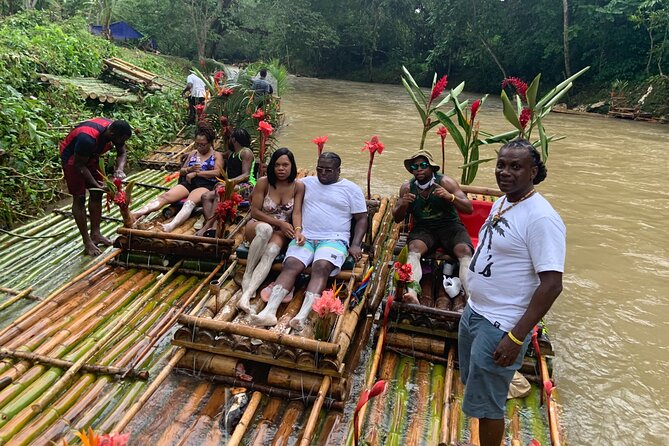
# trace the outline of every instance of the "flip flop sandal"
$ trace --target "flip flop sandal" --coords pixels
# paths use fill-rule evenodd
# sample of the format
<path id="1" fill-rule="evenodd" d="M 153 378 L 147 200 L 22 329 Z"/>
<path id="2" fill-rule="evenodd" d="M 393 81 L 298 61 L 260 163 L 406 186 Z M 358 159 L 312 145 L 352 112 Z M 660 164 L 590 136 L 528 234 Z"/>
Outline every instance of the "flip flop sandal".
<path id="1" fill-rule="evenodd" d="M 268 302 L 270 296 L 272 291 L 272 289 L 275 285 L 275 282 L 271 282 L 269 285 L 261 290 L 261 298 L 264 302 Z M 286 303 L 290 302 L 293 298 L 294 291 L 294 287 L 284 298 L 281 303 Z"/>

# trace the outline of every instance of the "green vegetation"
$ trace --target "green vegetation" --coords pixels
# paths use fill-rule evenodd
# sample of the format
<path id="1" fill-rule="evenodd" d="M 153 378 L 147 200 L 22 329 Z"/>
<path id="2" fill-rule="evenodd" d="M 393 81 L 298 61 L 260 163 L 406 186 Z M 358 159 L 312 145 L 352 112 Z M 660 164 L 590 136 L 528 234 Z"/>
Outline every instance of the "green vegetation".
<path id="1" fill-rule="evenodd" d="M 103 58 L 117 56 L 164 76 L 182 81 L 187 72 L 182 65 L 160 57 L 118 47 L 103 39 L 91 35 L 84 20 L 76 17 L 62 21 L 50 13 L 32 11 L 3 19 L 0 23 L 0 176 L 0 226 L 8 226 L 25 217 L 39 214 L 45 204 L 59 198 L 62 176 L 58 153 L 58 143 L 76 123 L 93 117 L 100 116 L 127 120 L 137 131 L 129 143 L 129 161 L 136 160 L 144 153 L 172 137 L 183 124 L 185 101 L 179 97 L 179 90 L 146 95 L 140 104 L 115 106 L 84 101 L 77 93 L 66 88 L 56 89 L 39 84 L 36 72 L 45 72 L 57 75 L 95 77 L 101 74 Z"/>

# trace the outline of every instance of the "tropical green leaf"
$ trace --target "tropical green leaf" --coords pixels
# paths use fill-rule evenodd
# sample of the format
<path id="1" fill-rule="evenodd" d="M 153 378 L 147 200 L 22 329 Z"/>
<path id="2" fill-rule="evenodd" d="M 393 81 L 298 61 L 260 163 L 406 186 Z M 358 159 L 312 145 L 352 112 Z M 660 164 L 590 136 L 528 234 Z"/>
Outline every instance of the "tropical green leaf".
<path id="1" fill-rule="evenodd" d="M 458 128 L 451 120 L 446 114 L 440 111 L 436 111 L 435 114 L 440 122 L 447 128 L 451 137 L 454 141 L 458 147 L 464 159 L 468 158 L 467 157 L 468 148 L 467 148 L 463 137 Z"/>
<path id="2" fill-rule="evenodd" d="M 538 102 L 537 102 L 536 106 L 542 108 L 557 94 L 564 89 L 567 85 L 587 71 L 591 67 L 587 66 L 564 81 L 552 89 Z"/>
<path id="3" fill-rule="evenodd" d="M 453 98 L 457 97 L 462 91 L 464 88 L 465 82 L 461 82 L 455 89 L 453 89 L 440 101 L 436 107 L 433 108 L 437 109 L 442 106 L 447 102 Z"/>
<path id="4" fill-rule="evenodd" d="M 458 167 L 463 169 L 469 167 L 491 161 L 497 159 L 495 158 L 488 158 L 484 159 L 480 159 L 472 161 L 468 163 L 464 164 Z"/>
<path id="5" fill-rule="evenodd" d="M 549 101 L 548 101 L 544 107 L 550 109 L 553 105 L 557 103 L 561 97 L 569 91 L 573 85 L 572 83 L 569 83 L 563 90 L 558 93 Z"/>
<path id="6" fill-rule="evenodd" d="M 538 74 L 531 83 L 528 88 L 526 94 L 527 101 L 530 109 L 534 110 L 536 103 L 536 98 L 540 81 L 541 74 Z"/>
<path id="7" fill-rule="evenodd" d="M 401 250 L 396 259 L 396 261 L 400 263 L 401 264 L 406 264 L 408 260 L 408 244 L 406 244 Z"/>
<path id="8" fill-rule="evenodd" d="M 402 82 L 410 96 L 414 104 L 420 115 L 422 121 L 424 125 L 425 124 L 427 117 L 422 105 L 419 103 L 413 91 L 404 78 L 401 78 Z"/>
<path id="9" fill-rule="evenodd" d="M 548 139 L 546 136 L 544 128 L 542 123 L 539 119 L 537 123 L 537 124 L 539 131 L 540 139 L 541 153 L 542 161 L 546 162 L 548 157 Z"/>
<path id="10" fill-rule="evenodd" d="M 513 130 L 497 135 L 490 135 L 482 131 L 480 133 L 488 137 L 480 142 L 483 144 L 493 144 L 503 142 L 507 142 L 514 138 L 518 136 L 519 132 L 518 130 Z"/>
<path id="11" fill-rule="evenodd" d="M 415 90 L 418 92 L 422 99 L 424 104 L 427 104 L 427 98 L 412 76 L 407 69 L 403 66 L 402 68 L 405 75 L 408 79 L 413 87 L 412 91 L 413 90 Z"/>
<path id="12" fill-rule="evenodd" d="M 517 115 L 512 104 L 507 95 L 505 91 L 502 91 L 501 95 L 501 99 L 503 104 L 503 113 L 506 119 L 515 127 L 521 132 L 524 131 L 520 123 Z"/>

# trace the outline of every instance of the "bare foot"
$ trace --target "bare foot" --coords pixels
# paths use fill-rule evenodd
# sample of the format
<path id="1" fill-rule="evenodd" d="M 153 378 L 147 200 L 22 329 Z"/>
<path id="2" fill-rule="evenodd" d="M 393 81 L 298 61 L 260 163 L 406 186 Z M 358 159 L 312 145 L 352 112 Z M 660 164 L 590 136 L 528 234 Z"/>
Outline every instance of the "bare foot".
<path id="1" fill-rule="evenodd" d="M 277 324 L 277 320 L 276 316 L 269 314 L 262 314 L 265 312 L 262 312 L 257 315 L 251 315 L 249 319 L 251 324 L 255 326 L 262 326 L 260 327 L 269 326 L 273 326 Z"/>
<path id="2" fill-rule="evenodd" d="M 99 245 L 110 246 L 112 245 L 112 241 L 108 238 L 104 236 L 101 234 L 91 234 L 91 239 L 94 244 Z"/>
<path id="3" fill-rule="evenodd" d="M 175 228 L 172 228 L 171 224 L 167 224 L 159 223 L 159 227 L 163 232 L 170 233 Z"/>
<path id="4" fill-rule="evenodd" d="M 85 253 L 89 256 L 94 257 L 100 255 L 102 252 L 96 245 L 93 241 L 89 241 L 91 242 L 86 242 L 84 243 Z"/>
<path id="5" fill-rule="evenodd" d="M 408 292 L 404 294 L 403 298 L 403 302 L 411 304 L 420 305 L 420 303 L 418 299 L 416 294 L 409 292 Z"/>

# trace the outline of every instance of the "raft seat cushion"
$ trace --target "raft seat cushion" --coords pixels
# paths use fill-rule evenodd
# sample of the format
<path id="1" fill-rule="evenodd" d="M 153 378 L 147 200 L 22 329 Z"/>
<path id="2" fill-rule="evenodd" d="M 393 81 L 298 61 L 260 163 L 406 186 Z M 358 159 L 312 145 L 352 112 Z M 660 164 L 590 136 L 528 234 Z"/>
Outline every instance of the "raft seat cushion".
<path id="1" fill-rule="evenodd" d="M 245 244 L 241 244 L 236 250 L 236 254 L 238 259 L 247 259 L 249 251 L 249 246 Z M 354 258 L 350 254 L 346 259 L 344 263 L 341 268 L 342 271 L 347 271 L 353 269 L 356 263 Z M 284 261 L 285 257 L 285 253 L 281 252 L 275 259 L 274 263 L 280 263 Z"/>

